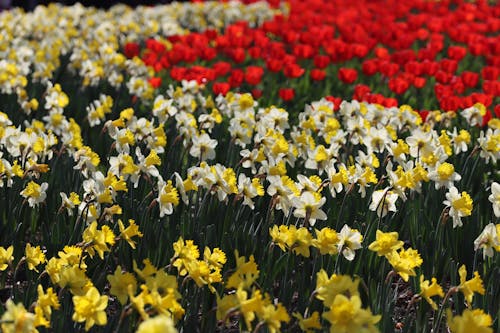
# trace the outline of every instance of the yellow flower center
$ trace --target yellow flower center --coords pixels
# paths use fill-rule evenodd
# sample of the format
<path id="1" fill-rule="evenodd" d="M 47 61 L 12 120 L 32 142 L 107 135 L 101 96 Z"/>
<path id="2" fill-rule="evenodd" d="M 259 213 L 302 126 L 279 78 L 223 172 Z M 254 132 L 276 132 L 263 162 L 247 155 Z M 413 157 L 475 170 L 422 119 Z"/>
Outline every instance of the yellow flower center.
<path id="1" fill-rule="evenodd" d="M 454 171 L 454 167 L 452 164 L 445 162 L 438 167 L 437 172 L 441 180 L 446 180 L 450 178 L 453 174 L 455 170 Z"/>
<path id="2" fill-rule="evenodd" d="M 473 201 L 469 195 L 469 194 L 464 191 L 462 194 L 461 198 L 457 199 L 452 202 L 452 207 L 456 210 L 460 212 L 465 216 L 471 215 Z"/>

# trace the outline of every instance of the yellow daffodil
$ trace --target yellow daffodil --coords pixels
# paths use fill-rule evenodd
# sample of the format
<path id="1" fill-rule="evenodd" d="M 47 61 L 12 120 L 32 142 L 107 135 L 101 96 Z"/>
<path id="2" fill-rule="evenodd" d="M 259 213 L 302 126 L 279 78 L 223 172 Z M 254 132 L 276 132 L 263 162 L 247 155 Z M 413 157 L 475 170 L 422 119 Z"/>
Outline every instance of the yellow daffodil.
<path id="1" fill-rule="evenodd" d="M 16 304 L 10 299 L 8 299 L 5 306 L 6 309 L 1 318 L 1 322 L 0 327 L 3 333 L 37 333 L 38 331 L 35 327 L 35 314 L 29 312 L 25 309 L 24 305 L 20 303 Z"/>
<path id="2" fill-rule="evenodd" d="M 376 240 L 369 245 L 368 249 L 377 253 L 378 256 L 384 256 L 398 250 L 402 247 L 404 243 L 398 239 L 399 236 L 397 232 L 391 232 L 385 233 L 380 230 L 376 230 Z"/>
<path id="3" fill-rule="evenodd" d="M 36 269 L 37 266 L 46 262 L 45 254 L 41 250 L 40 246 L 33 247 L 28 243 L 25 248 L 25 256 L 27 265 L 29 270 L 34 270 L 38 273 L 37 267 Z"/>
<path id="4" fill-rule="evenodd" d="M 319 313 L 315 310 L 308 318 L 304 318 L 300 313 L 296 312 L 293 315 L 298 321 L 299 326 L 302 331 L 306 333 L 312 333 L 314 329 L 315 330 L 317 329 L 318 330 L 322 328 L 320 321 Z"/>
<path id="5" fill-rule="evenodd" d="M 423 275 L 421 275 L 420 278 L 420 290 L 421 290 L 419 295 L 425 299 L 431 306 L 434 310 L 437 310 L 437 306 L 435 302 L 431 299 L 431 297 L 436 296 L 444 297 L 444 293 L 441 287 L 437 282 L 436 278 L 433 277 L 430 283 L 427 279 L 426 281 Z"/>
<path id="6" fill-rule="evenodd" d="M 418 251 L 410 248 L 408 249 L 402 249 L 398 252 L 395 251 L 390 253 L 386 254 L 386 257 L 396 273 L 398 273 L 405 282 L 409 281 L 409 276 L 415 276 L 416 274 L 414 269 L 420 266 L 423 262 Z"/>
<path id="7" fill-rule="evenodd" d="M 318 249 L 322 255 L 328 254 L 330 255 L 334 255 L 338 253 L 337 243 L 338 241 L 338 236 L 336 231 L 327 227 L 325 227 L 319 230 L 315 228 L 316 234 L 316 238 L 312 240 L 311 244 Z"/>
<path id="8" fill-rule="evenodd" d="M 475 292 L 480 293 L 478 294 L 484 295 L 485 291 L 482 280 L 478 272 L 474 272 L 474 276 L 471 280 L 467 280 L 467 273 L 466 266 L 462 265 L 459 269 L 460 284 L 458 288 L 463 294 L 468 305 L 470 306 Z"/>
<path id="9" fill-rule="evenodd" d="M 116 270 L 115 270 L 114 274 L 107 275 L 107 279 L 111 286 L 110 290 L 110 294 L 116 296 L 119 302 L 123 305 L 125 304 L 128 298 L 128 292 L 129 286 L 132 286 L 132 290 L 136 290 L 137 286 L 137 282 L 133 274 L 128 272 L 122 272 L 121 266 L 117 266 Z"/>
<path id="10" fill-rule="evenodd" d="M 108 304 L 108 296 L 101 296 L 95 287 L 91 287 L 83 296 L 73 296 L 74 311 L 72 319 L 77 322 L 85 322 L 85 330 L 87 331 L 95 325 L 103 326 L 107 324 L 107 316 L 105 311 Z"/>
<path id="11" fill-rule="evenodd" d="M 56 309 L 56 310 L 60 308 L 59 300 L 57 294 L 54 292 L 52 287 L 49 287 L 44 293 L 43 287 L 40 285 L 37 286 L 38 297 L 37 302 L 37 306 L 41 309 L 43 314 L 45 318 L 50 319 L 52 312 L 52 308 Z"/>
<path id="12" fill-rule="evenodd" d="M 14 259 L 13 254 L 14 248 L 11 244 L 11 246 L 7 247 L 8 248 L 0 247 L 0 271 L 3 271 L 7 269 Z"/>
<path id="13" fill-rule="evenodd" d="M 159 315 L 148 319 L 142 322 L 137 329 L 136 333 L 177 333 L 174 323 L 171 317 L 164 315 Z"/>
<path id="14" fill-rule="evenodd" d="M 123 223 L 120 219 L 118 221 L 120 233 L 119 237 L 127 241 L 131 247 L 131 248 L 135 249 L 136 248 L 136 244 L 134 240 L 132 240 L 132 237 L 142 237 L 143 235 L 139 230 L 139 226 L 135 224 L 135 220 L 131 219 L 129 219 L 129 226 L 125 228 L 125 227 Z"/>
<path id="15" fill-rule="evenodd" d="M 382 316 L 372 314 L 370 310 L 362 309 L 361 306 L 361 299 L 356 294 L 350 297 L 340 294 L 336 295 L 331 307 L 327 312 L 323 313 L 323 317 L 331 324 L 330 329 L 330 333 L 339 333 L 360 332 L 360 331 L 373 333 L 378 331 L 377 327 L 375 326 Z"/>
<path id="16" fill-rule="evenodd" d="M 354 295 L 358 295 L 358 287 L 360 282 L 357 278 L 353 280 L 350 276 L 346 275 L 341 275 L 333 274 L 330 278 L 325 270 L 321 269 L 317 274 L 317 279 L 315 291 L 316 297 L 317 299 L 321 300 L 326 307 L 331 307 L 333 303 L 336 296 L 340 294 L 348 296 Z"/>
<path id="17" fill-rule="evenodd" d="M 226 289 L 233 288 L 237 288 L 241 287 L 246 288 L 250 287 L 257 279 L 259 275 L 259 271 L 255 262 L 253 254 L 250 256 L 248 261 L 245 260 L 247 259 L 243 256 L 240 257 L 236 249 L 235 253 L 236 261 L 236 270 L 229 278 L 226 284 Z"/>
<path id="18" fill-rule="evenodd" d="M 471 332 L 478 333 L 493 333 L 493 329 L 491 327 L 492 323 L 492 319 L 490 315 L 485 313 L 480 309 L 465 309 L 461 315 L 453 316 L 451 310 L 447 309 L 447 322 L 450 329 L 452 333 L 467 333 Z"/>

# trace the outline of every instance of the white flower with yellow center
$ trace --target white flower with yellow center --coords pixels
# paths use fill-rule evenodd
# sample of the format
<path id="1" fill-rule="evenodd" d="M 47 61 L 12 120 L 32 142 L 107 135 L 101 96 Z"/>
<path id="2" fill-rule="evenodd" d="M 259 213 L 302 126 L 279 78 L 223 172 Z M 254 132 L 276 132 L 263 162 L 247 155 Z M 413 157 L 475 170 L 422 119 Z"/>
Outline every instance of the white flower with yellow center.
<path id="1" fill-rule="evenodd" d="M 292 198 L 294 197 L 296 186 L 292 180 L 286 176 L 281 176 L 275 175 L 273 176 L 268 176 L 267 179 L 271 185 L 268 186 L 266 191 L 269 196 L 273 197 L 275 204 L 275 208 L 278 210 L 282 210 L 287 217 L 292 206 Z"/>
<path id="2" fill-rule="evenodd" d="M 371 127 L 367 134 L 363 139 L 363 143 L 367 148 L 369 152 L 374 152 L 383 153 L 386 148 L 387 144 L 392 141 L 387 130 L 383 127 L 375 128 L 376 127 Z"/>
<path id="3" fill-rule="evenodd" d="M 189 152 L 192 157 L 198 158 L 202 161 L 214 159 L 216 154 L 215 153 L 215 147 L 218 145 L 217 140 L 211 139 L 209 135 L 204 133 L 197 136 L 193 137 L 192 142 L 192 146 Z"/>
<path id="4" fill-rule="evenodd" d="M 442 187 L 449 188 L 453 187 L 455 181 L 461 181 L 461 176 L 456 172 L 453 164 L 446 162 L 437 164 L 437 165 L 433 170 L 428 173 L 428 177 L 435 182 L 435 188 L 436 190 Z"/>
<path id="5" fill-rule="evenodd" d="M 156 199 L 159 204 L 160 208 L 160 217 L 163 217 L 165 215 L 171 215 L 173 212 L 173 208 L 179 204 L 179 197 L 177 189 L 173 185 L 171 179 L 166 182 L 161 178 L 158 182 L 159 193 L 157 199 Z"/>
<path id="6" fill-rule="evenodd" d="M 388 189 L 374 191 L 372 195 L 372 201 L 369 207 L 370 211 L 376 211 L 378 216 L 382 217 L 386 216 L 389 211 L 396 212 L 397 210 L 395 203 L 398 198 L 398 194 L 395 193 L 387 188 Z"/>
<path id="7" fill-rule="evenodd" d="M 338 235 L 338 242 L 337 244 L 338 252 L 343 254 L 343 255 L 347 260 L 352 261 L 355 257 L 355 250 L 362 248 L 361 244 L 363 237 L 359 231 L 355 229 L 351 229 L 351 228 L 345 224 Z"/>
<path id="8" fill-rule="evenodd" d="M 489 127 L 486 132 L 482 131 L 481 130 L 480 135 L 477 140 L 480 148 L 480 156 L 485 159 L 486 164 L 490 162 L 490 157 L 494 164 L 500 157 L 500 129 L 493 130 Z"/>
<path id="9" fill-rule="evenodd" d="M 472 106 L 468 108 L 467 108 L 460 112 L 461 116 L 465 118 L 471 127 L 472 126 L 481 125 L 483 120 L 483 118 L 486 114 L 486 108 L 483 104 L 479 103 L 477 103 Z"/>
<path id="10" fill-rule="evenodd" d="M 139 162 L 138 165 L 142 173 L 146 173 L 154 177 L 159 177 L 159 172 L 156 166 L 161 166 L 161 160 L 157 153 L 154 149 L 151 149 L 148 155 L 144 156 L 141 151 L 140 147 L 136 147 L 135 152 Z"/>
<path id="11" fill-rule="evenodd" d="M 500 249 L 500 239 L 498 234 L 496 225 L 492 223 L 489 223 L 474 242 L 474 250 L 476 251 L 483 248 L 483 260 L 486 256 L 493 257 L 494 249 Z"/>
<path id="12" fill-rule="evenodd" d="M 412 135 L 406 138 L 406 142 L 409 147 L 409 152 L 411 156 L 415 158 L 428 155 L 434 152 L 437 149 L 432 136 L 432 132 L 425 132 L 421 130 L 416 130 L 412 132 Z"/>
<path id="13" fill-rule="evenodd" d="M 304 191 L 299 198 L 295 197 L 292 202 L 295 208 L 293 213 L 295 217 L 304 218 L 306 222 L 313 226 L 315 225 L 317 219 L 322 220 L 326 220 L 327 216 L 321 208 L 326 201 L 326 198 L 322 196 L 317 192 Z"/>
<path id="14" fill-rule="evenodd" d="M 77 193 L 73 192 L 71 192 L 69 198 L 64 192 L 60 192 L 60 194 L 62 202 L 60 209 L 61 210 L 66 209 L 67 212 L 69 216 L 73 216 L 73 209 L 78 205 L 82 202 L 81 201 Z"/>
<path id="15" fill-rule="evenodd" d="M 345 187 L 349 184 L 349 179 L 347 167 L 341 163 L 338 167 L 338 172 L 334 164 L 332 161 L 326 170 L 328 175 L 329 185 L 330 194 L 335 198 L 337 193 L 340 193 L 343 189 Z"/>
<path id="16" fill-rule="evenodd" d="M 59 84 L 52 85 L 52 84 L 49 80 L 46 92 L 45 100 L 45 104 L 44 106 L 46 110 L 53 111 L 57 111 L 61 113 L 64 108 L 69 104 L 69 99 L 67 95 L 62 90 Z"/>
<path id="17" fill-rule="evenodd" d="M 41 184 L 41 185 L 34 182 L 35 181 L 30 181 L 26 186 L 23 191 L 19 192 L 28 202 L 30 207 L 35 207 L 46 199 L 46 191 L 48 187 L 48 183 L 45 182 Z"/>
<path id="18" fill-rule="evenodd" d="M 463 225 L 460 217 L 470 216 L 472 212 L 473 206 L 473 201 L 468 193 L 464 191 L 460 194 L 456 187 L 452 186 L 446 194 L 446 200 L 442 202 L 450 209 L 448 213 L 453 219 L 453 228 Z"/>
<path id="19" fill-rule="evenodd" d="M 471 137 L 470 133 L 466 130 L 462 128 L 459 132 L 456 127 L 454 127 L 453 132 L 448 132 L 448 135 L 450 135 L 452 140 L 453 145 L 455 154 L 459 154 L 461 152 L 466 152 L 468 149 L 468 145 L 471 141 Z"/>
<path id="20" fill-rule="evenodd" d="M 319 145 L 313 149 L 308 149 L 307 154 L 308 154 L 308 158 L 305 163 L 305 168 L 313 170 L 318 170 L 318 173 L 321 175 L 328 166 L 329 162 L 336 159 L 333 158 L 335 152 L 331 150 L 332 146 L 328 148 L 322 145 Z"/>
<path id="21" fill-rule="evenodd" d="M 494 214 L 496 217 L 500 217 L 500 184 L 495 182 L 493 182 L 491 186 L 491 192 L 492 192 L 488 198 L 488 200 L 492 203 Z"/>
<path id="22" fill-rule="evenodd" d="M 152 111 L 153 115 L 157 117 L 160 123 L 164 123 L 169 118 L 174 116 L 178 112 L 177 108 L 173 105 L 174 100 L 172 99 L 167 99 L 162 95 L 158 95 L 155 99 L 153 105 L 153 109 Z"/>
<path id="23" fill-rule="evenodd" d="M 243 197 L 243 204 L 249 206 L 253 211 L 254 207 L 254 203 L 252 199 L 258 196 L 263 196 L 265 192 L 263 187 L 260 182 L 258 178 L 253 178 L 248 177 L 244 174 L 239 174 L 238 179 L 238 196 Z"/>
<path id="24" fill-rule="evenodd" d="M 300 174 L 296 176 L 298 181 L 297 187 L 301 192 L 306 191 L 317 192 L 320 190 L 322 182 L 321 178 L 315 175 L 314 175 L 310 177 L 305 176 L 305 175 Z"/>

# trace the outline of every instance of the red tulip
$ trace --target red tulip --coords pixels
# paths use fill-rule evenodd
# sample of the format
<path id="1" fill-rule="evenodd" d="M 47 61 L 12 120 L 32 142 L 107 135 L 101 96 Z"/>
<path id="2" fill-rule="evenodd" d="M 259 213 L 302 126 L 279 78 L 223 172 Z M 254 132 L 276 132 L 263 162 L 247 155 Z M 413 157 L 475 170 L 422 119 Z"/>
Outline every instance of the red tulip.
<path id="1" fill-rule="evenodd" d="M 423 69 L 423 73 L 424 73 L 430 76 L 434 76 L 439 69 L 439 64 L 433 61 L 423 61 L 422 63 Z"/>
<path id="2" fill-rule="evenodd" d="M 396 98 L 385 98 L 385 99 L 382 103 L 383 106 L 388 108 L 391 107 L 396 107 L 398 106 L 398 102 Z"/>
<path id="3" fill-rule="evenodd" d="M 310 45 L 302 44 L 296 44 L 293 48 L 293 55 L 300 59 L 308 59 L 313 57 L 315 53 L 314 54 L 314 50 Z"/>
<path id="4" fill-rule="evenodd" d="M 148 81 L 151 86 L 155 88 L 157 88 L 161 86 L 162 80 L 160 77 L 153 77 L 148 80 Z"/>
<path id="5" fill-rule="evenodd" d="M 439 70 L 435 75 L 436 81 L 442 84 L 446 84 L 449 83 L 452 77 L 452 74 Z"/>
<path id="6" fill-rule="evenodd" d="M 500 75 L 500 68 L 490 66 L 486 66 L 482 68 L 481 74 L 484 80 L 489 80 L 493 81 L 497 80 Z"/>
<path id="7" fill-rule="evenodd" d="M 447 51 L 447 54 L 449 58 L 454 60 L 459 61 L 465 57 L 467 53 L 467 49 L 463 47 L 459 46 L 450 46 Z"/>
<path id="8" fill-rule="evenodd" d="M 447 96 L 449 97 L 445 97 L 439 101 L 440 108 L 445 111 L 455 111 L 460 108 L 460 99 L 456 96 Z"/>
<path id="9" fill-rule="evenodd" d="M 245 80 L 248 84 L 252 85 L 256 85 L 260 83 L 264 72 L 263 68 L 258 66 L 249 66 L 246 68 L 245 75 Z"/>
<path id="10" fill-rule="evenodd" d="M 312 69 L 310 73 L 310 76 L 312 80 L 317 81 L 322 81 L 324 80 L 326 76 L 326 72 L 324 70 L 316 69 Z"/>
<path id="11" fill-rule="evenodd" d="M 227 74 L 231 71 L 231 64 L 228 62 L 223 61 L 219 61 L 219 62 L 213 64 L 212 67 L 217 77 L 225 76 Z"/>
<path id="12" fill-rule="evenodd" d="M 209 61 L 213 59 L 217 56 L 217 53 L 215 49 L 214 48 L 206 47 L 202 49 L 201 48 L 200 55 L 201 59 L 206 60 L 204 61 Z"/>
<path id="13" fill-rule="evenodd" d="M 154 39 L 150 38 L 151 39 L 147 39 L 145 43 L 146 44 L 146 48 L 155 52 L 156 53 L 161 53 L 165 52 L 166 48 L 164 44 Z"/>
<path id="14" fill-rule="evenodd" d="M 500 96 L 500 81 L 491 81 L 485 80 L 482 86 L 484 93 L 495 96 Z"/>
<path id="15" fill-rule="evenodd" d="M 291 64 L 286 64 L 284 69 L 284 73 L 287 78 L 297 78 L 301 76 L 306 71 L 298 65 L 294 63 Z"/>
<path id="16" fill-rule="evenodd" d="M 481 126 L 483 127 L 487 125 L 490 120 L 492 119 L 492 114 L 490 110 L 486 110 L 486 114 L 483 117 Z"/>
<path id="17" fill-rule="evenodd" d="M 231 59 L 236 63 L 241 63 L 245 60 L 246 56 L 245 50 L 242 48 L 234 48 L 230 54 Z"/>
<path id="18" fill-rule="evenodd" d="M 272 72 L 278 72 L 282 70 L 284 64 L 282 60 L 274 58 L 270 58 L 266 63 L 266 66 L 269 71 Z"/>
<path id="19" fill-rule="evenodd" d="M 259 47 L 250 47 L 248 51 L 249 54 L 252 59 L 257 59 L 261 58 L 262 54 L 262 49 Z"/>
<path id="20" fill-rule="evenodd" d="M 212 89 L 212 90 L 215 95 L 219 95 L 220 94 L 224 96 L 226 95 L 230 88 L 230 84 L 226 82 L 217 82 L 213 84 Z"/>
<path id="21" fill-rule="evenodd" d="M 334 105 L 334 111 L 338 111 L 340 109 L 340 105 L 342 101 L 342 98 L 339 97 L 327 96 L 326 95 L 325 99 L 333 103 Z"/>
<path id="22" fill-rule="evenodd" d="M 140 49 L 139 44 L 131 42 L 130 42 L 124 45 L 124 53 L 127 58 L 133 58 L 134 56 L 138 56 L 140 52 Z"/>
<path id="23" fill-rule="evenodd" d="M 461 79 L 465 86 L 469 88 L 475 87 L 478 83 L 479 79 L 479 74 L 474 72 L 468 71 L 464 71 L 460 76 Z"/>
<path id="24" fill-rule="evenodd" d="M 408 81 L 400 77 L 390 78 L 388 85 L 389 85 L 389 89 L 395 93 L 400 95 L 407 91 L 409 87 L 410 86 Z"/>
<path id="25" fill-rule="evenodd" d="M 338 72 L 338 78 L 343 82 L 349 84 L 353 83 L 357 78 L 357 72 L 355 69 L 347 68 L 340 68 Z"/>
<path id="26" fill-rule="evenodd" d="M 251 90 L 251 93 L 254 98 L 257 99 L 261 97 L 263 92 L 261 91 L 263 90 L 255 88 Z"/>
<path id="27" fill-rule="evenodd" d="M 238 69 L 235 69 L 231 71 L 231 74 L 229 78 L 229 83 L 231 87 L 238 87 L 243 83 L 244 77 L 244 73 L 242 70 Z"/>
<path id="28" fill-rule="evenodd" d="M 419 111 L 419 114 L 423 122 L 425 122 L 427 117 L 429 113 L 429 111 L 425 110 L 421 110 L 423 111 Z"/>
<path id="29" fill-rule="evenodd" d="M 329 64 L 330 60 L 328 56 L 324 55 L 316 55 L 314 58 L 314 64 L 316 68 L 322 69 L 326 68 Z"/>
<path id="30" fill-rule="evenodd" d="M 423 74 L 423 70 L 424 70 L 422 63 L 417 61 L 408 61 L 404 66 L 405 71 L 412 74 L 416 76 L 419 76 Z"/>
<path id="31" fill-rule="evenodd" d="M 384 59 L 389 59 L 390 56 L 388 50 L 386 48 L 382 47 L 377 47 L 375 50 L 375 54 L 377 58 Z"/>
<path id="32" fill-rule="evenodd" d="M 417 88 L 419 89 L 424 87 L 426 83 L 426 79 L 422 77 L 415 77 L 413 81 L 413 85 Z"/>
<path id="33" fill-rule="evenodd" d="M 184 79 L 187 72 L 187 69 L 183 67 L 174 67 L 170 70 L 170 74 L 171 78 L 177 81 L 180 81 Z"/>
<path id="34" fill-rule="evenodd" d="M 380 71 L 383 75 L 387 77 L 391 77 L 395 75 L 399 70 L 399 65 L 395 63 L 391 63 L 387 61 L 382 61 L 380 64 Z"/>
<path id="35" fill-rule="evenodd" d="M 448 73 L 450 73 L 452 74 L 456 72 L 458 66 L 458 62 L 456 60 L 448 59 L 442 59 L 440 62 L 440 66 L 442 70 Z"/>
<path id="36" fill-rule="evenodd" d="M 362 84 L 357 84 L 354 88 L 353 99 L 360 100 L 365 100 L 365 97 L 371 93 L 371 89 L 366 85 Z"/>
<path id="37" fill-rule="evenodd" d="M 289 101 L 293 99 L 295 96 L 295 92 L 293 88 L 280 88 L 279 91 L 279 95 L 281 99 L 285 101 Z"/>
<path id="38" fill-rule="evenodd" d="M 363 74 L 370 76 L 375 74 L 378 70 L 378 59 L 366 59 L 362 64 L 362 70 Z"/>
<path id="39" fill-rule="evenodd" d="M 497 104 L 494 109 L 494 112 L 497 118 L 500 118 L 500 104 Z"/>

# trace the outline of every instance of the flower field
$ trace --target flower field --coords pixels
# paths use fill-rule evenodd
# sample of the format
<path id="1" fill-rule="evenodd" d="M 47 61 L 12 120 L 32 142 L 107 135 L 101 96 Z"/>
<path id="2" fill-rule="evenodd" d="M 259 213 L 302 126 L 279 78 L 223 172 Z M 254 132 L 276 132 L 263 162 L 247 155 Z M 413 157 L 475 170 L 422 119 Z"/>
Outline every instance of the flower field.
<path id="1" fill-rule="evenodd" d="M 196 1 L 149 7 L 115 6 L 108 10 L 54 4 L 26 13 L 18 8 L 0 12 L 0 327 L 2 332 L 415 332 L 492 333 L 500 330 L 500 3 L 484 1 L 401 1 L 291 0 L 286 1 Z"/>

